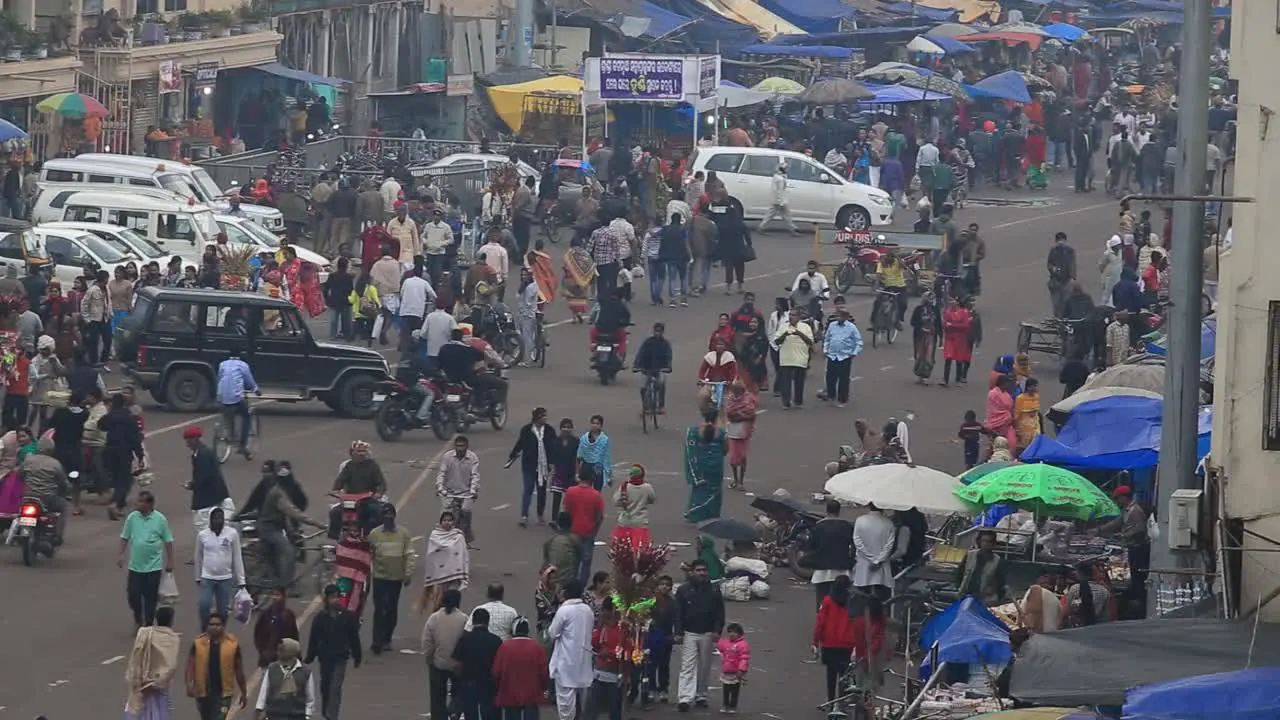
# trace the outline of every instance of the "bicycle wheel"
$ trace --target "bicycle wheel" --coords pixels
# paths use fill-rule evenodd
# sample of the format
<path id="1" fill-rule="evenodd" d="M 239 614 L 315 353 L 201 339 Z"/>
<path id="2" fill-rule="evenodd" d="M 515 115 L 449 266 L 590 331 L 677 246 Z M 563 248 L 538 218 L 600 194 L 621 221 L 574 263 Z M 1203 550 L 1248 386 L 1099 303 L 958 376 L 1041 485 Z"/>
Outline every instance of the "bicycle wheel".
<path id="1" fill-rule="evenodd" d="M 650 407 L 652 403 L 651 398 L 651 393 L 649 384 L 646 381 L 646 385 L 641 388 L 642 410 L 641 408 L 642 430 L 646 435 L 649 430 L 648 423 L 650 415 Z"/>
<path id="2" fill-rule="evenodd" d="M 228 435 L 224 420 L 220 419 L 215 428 L 212 447 L 215 456 L 220 464 L 225 464 L 230 457 L 232 446 L 226 437 Z"/>
<path id="3" fill-rule="evenodd" d="M 545 322 L 540 320 L 537 326 L 535 345 L 537 356 L 537 364 L 539 368 L 544 368 L 546 364 L 546 351 L 547 345 L 545 332 L 546 332 Z"/>

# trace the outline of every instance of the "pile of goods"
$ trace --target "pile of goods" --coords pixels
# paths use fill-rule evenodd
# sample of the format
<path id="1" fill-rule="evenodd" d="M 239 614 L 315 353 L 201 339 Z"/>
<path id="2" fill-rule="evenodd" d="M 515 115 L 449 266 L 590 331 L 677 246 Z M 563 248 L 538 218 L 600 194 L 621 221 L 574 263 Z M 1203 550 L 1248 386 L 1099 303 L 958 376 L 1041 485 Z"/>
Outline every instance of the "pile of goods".
<path id="1" fill-rule="evenodd" d="M 988 697 L 971 697 L 970 687 L 963 684 L 957 684 L 928 691 L 919 707 L 920 716 L 941 720 L 958 720 L 996 712 L 1005 709 L 998 698 Z"/>

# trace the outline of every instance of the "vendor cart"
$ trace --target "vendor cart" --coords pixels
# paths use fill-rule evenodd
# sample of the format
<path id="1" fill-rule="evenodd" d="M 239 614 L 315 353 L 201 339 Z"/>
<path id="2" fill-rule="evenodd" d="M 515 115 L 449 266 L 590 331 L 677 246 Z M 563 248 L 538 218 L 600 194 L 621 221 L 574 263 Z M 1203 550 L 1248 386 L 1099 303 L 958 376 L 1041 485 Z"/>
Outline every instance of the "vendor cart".
<path id="1" fill-rule="evenodd" d="M 1063 359 L 1069 357 L 1073 344 L 1084 342 L 1083 332 L 1088 319 L 1072 320 L 1051 317 L 1036 321 L 1022 321 L 1020 325 L 1016 348 L 1019 353 L 1039 352 L 1057 356 Z"/>

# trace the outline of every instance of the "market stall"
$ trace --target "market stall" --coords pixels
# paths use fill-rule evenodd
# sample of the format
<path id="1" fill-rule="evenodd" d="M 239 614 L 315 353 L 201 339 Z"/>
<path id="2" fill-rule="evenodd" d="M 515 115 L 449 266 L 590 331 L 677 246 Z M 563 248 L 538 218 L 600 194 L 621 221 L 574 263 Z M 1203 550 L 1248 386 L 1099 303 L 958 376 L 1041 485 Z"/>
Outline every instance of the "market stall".
<path id="1" fill-rule="evenodd" d="M 538 140 L 554 143 L 565 137 L 577 137 L 581 132 L 583 117 L 582 108 L 583 80 L 565 75 L 559 75 L 517 84 L 489 87 L 487 93 L 496 114 L 510 129 L 512 133 L 527 138 L 536 136 Z"/>
<path id="2" fill-rule="evenodd" d="M 611 54 L 601 58 L 587 58 L 584 65 L 585 84 L 582 95 L 582 112 L 591 107 L 604 106 L 613 116 L 607 135 L 629 147 L 636 145 L 661 148 L 665 157 L 673 157 L 675 152 L 690 150 L 701 135 L 718 135 L 715 112 L 720 100 L 720 57 L 716 55 L 667 55 Z"/>

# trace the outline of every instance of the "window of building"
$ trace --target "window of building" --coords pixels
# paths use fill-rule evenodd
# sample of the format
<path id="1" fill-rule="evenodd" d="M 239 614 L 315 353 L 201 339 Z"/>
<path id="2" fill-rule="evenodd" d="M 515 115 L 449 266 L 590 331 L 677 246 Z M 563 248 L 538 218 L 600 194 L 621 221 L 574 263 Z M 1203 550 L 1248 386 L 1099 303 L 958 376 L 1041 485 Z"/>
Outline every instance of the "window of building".
<path id="1" fill-rule="evenodd" d="M 188 8 L 187 0 L 164 0 L 164 8 L 165 12 L 173 12 L 186 11 Z"/>
<path id="2" fill-rule="evenodd" d="M 158 13 L 159 4 L 157 0 L 137 0 L 136 5 L 136 15 L 140 16 Z"/>

